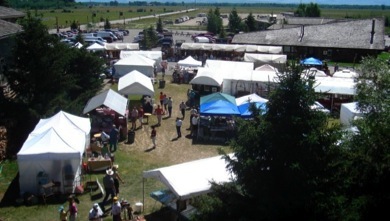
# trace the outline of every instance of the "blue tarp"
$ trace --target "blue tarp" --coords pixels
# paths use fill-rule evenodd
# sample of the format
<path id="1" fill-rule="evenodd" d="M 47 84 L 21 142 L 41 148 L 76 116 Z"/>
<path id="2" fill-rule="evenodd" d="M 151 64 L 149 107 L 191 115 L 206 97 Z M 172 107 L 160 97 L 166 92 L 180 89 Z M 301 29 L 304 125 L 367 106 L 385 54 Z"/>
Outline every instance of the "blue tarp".
<path id="1" fill-rule="evenodd" d="M 252 117 L 252 112 L 248 109 L 250 108 L 250 104 L 253 104 L 249 102 L 245 103 L 244 103 L 238 106 L 239 111 L 241 115 L 241 117 L 245 118 L 249 118 Z M 263 112 L 262 113 L 264 114 L 266 110 L 266 103 L 264 102 L 252 102 L 255 104 L 256 108 L 260 108 Z"/>
<path id="2" fill-rule="evenodd" d="M 227 94 L 221 93 L 214 93 L 209 95 L 201 97 L 200 100 L 200 114 L 203 115 L 214 115 L 223 116 L 240 115 L 240 113 L 236 104 L 235 99 L 233 96 Z"/>
<path id="3" fill-rule="evenodd" d="M 318 59 L 313 57 L 308 57 L 310 58 L 306 58 L 302 60 L 301 61 L 300 63 L 304 65 L 322 65 L 322 61 Z"/>

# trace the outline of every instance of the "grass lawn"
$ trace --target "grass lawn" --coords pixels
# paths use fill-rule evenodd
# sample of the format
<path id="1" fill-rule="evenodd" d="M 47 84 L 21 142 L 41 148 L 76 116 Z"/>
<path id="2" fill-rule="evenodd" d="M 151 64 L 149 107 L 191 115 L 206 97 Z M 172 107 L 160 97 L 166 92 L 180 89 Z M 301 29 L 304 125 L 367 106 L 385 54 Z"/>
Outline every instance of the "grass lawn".
<path id="1" fill-rule="evenodd" d="M 182 129 L 183 137 L 176 141 L 171 140 L 176 137 L 175 118 L 181 116 L 179 109 L 179 102 L 186 99 L 187 90 L 191 86 L 184 84 L 181 85 L 169 83 L 170 76 L 166 76 L 167 81 L 164 89 L 158 89 L 158 84 L 155 84 L 155 100 L 158 101 L 158 94 L 162 91 L 173 98 L 174 102 L 173 114 L 172 118 L 163 119 L 161 126 L 157 128 L 157 148 L 151 151 L 152 143 L 150 137 L 151 125 L 157 123 L 157 119 L 153 115 L 149 120 L 149 124 L 136 131 L 135 140 L 134 144 L 126 144 L 127 140 L 120 142 L 119 149 L 115 154 L 115 164 L 119 165 L 119 173 L 126 184 L 121 184 L 119 197 L 127 200 L 134 206 L 135 203 L 143 200 L 143 182 L 142 173 L 143 171 L 166 166 L 213 156 L 218 155 L 218 149 L 221 148 L 227 152 L 231 151 L 229 147 L 225 145 L 213 144 L 192 144 L 192 140 L 188 137 L 189 131 L 185 131 L 189 126 L 189 120 L 188 111 L 183 123 Z M 2 204 L 0 211 L 0 220 L 58 220 L 58 212 L 57 210 L 60 205 L 68 206 L 64 197 L 56 199 L 51 197 L 46 206 L 41 203 L 36 205 L 29 206 L 21 205 L 16 207 L 14 203 L 18 195 L 18 181 L 17 177 L 18 169 L 16 160 L 7 160 L 2 164 L 3 168 L 0 178 L 0 196 Z M 161 204 L 153 200 L 149 195 L 153 191 L 164 188 L 161 183 L 153 179 L 148 179 L 145 183 L 145 210 L 143 214 L 149 214 L 161 208 Z M 78 197 L 80 201 L 78 205 L 80 220 L 86 220 L 90 209 L 94 202 L 101 202 L 103 198 L 96 200 L 91 200 L 91 195 L 87 191 Z M 99 179 L 102 185 L 102 180 L 104 173 L 99 173 L 89 174 L 82 177 L 84 182 L 91 180 Z M 140 97 L 136 96 L 130 96 L 130 106 L 135 105 L 139 102 Z M 36 178 L 32 173 L 31 178 L 32 182 L 35 182 Z M 112 219 L 109 215 L 105 220 L 110 220 Z M 116 90 L 116 84 L 111 87 Z"/>

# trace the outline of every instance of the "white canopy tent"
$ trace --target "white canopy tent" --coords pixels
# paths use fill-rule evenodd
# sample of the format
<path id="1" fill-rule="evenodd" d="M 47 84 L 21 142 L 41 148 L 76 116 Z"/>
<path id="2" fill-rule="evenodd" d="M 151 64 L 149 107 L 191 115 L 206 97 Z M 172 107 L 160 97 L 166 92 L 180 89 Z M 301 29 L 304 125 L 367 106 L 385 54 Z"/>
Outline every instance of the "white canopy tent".
<path id="1" fill-rule="evenodd" d="M 350 103 L 345 103 L 341 104 L 340 113 L 340 121 L 342 125 L 347 127 L 351 126 L 351 122 L 356 118 L 354 117 L 362 117 L 363 115 L 363 113 L 358 110 L 357 109 L 357 102 L 352 102 Z"/>
<path id="2" fill-rule="evenodd" d="M 318 68 L 312 67 L 307 69 L 306 69 L 302 71 L 302 74 L 311 75 L 317 77 L 315 78 L 320 77 L 331 77 L 329 76 L 323 71 L 316 69 Z"/>
<path id="3" fill-rule="evenodd" d="M 218 73 L 208 68 L 198 68 L 198 70 L 197 75 L 188 83 L 192 84 L 205 85 L 212 86 L 216 86 L 221 87 L 223 80 L 222 76 L 218 75 Z"/>
<path id="4" fill-rule="evenodd" d="M 248 102 L 255 102 L 264 103 L 268 102 L 268 100 L 259 96 L 255 93 L 253 93 L 251 94 L 237 98 L 236 97 L 236 102 L 237 106 L 241 105 Z"/>
<path id="5" fill-rule="evenodd" d="M 160 64 L 162 60 L 162 52 L 160 51 L 135 51 L 137 50 L 130 51 L 126 50 L 122 50 L 120 53 L 120 54 L 119 58 L 122 59 L 126 58 L 132 55 L 141 55 L 147 58 L 154 60 L 157 63 L 155 64 Z"/>
<path id="6" fill-rule="evenodd" d="M 202 62 L 195 59 L 192 56 L 188 56 L 188 57 L 182 60 L 178 61 L 178 65 L 181 67 L 200 67 L 202 66 Z"/>
<path id="7" fill-rule="evenodd" d="M 120 94 L 129 95 L 148 95 L 152 97 L 154 96 L 154 88 L 150 78 L 148 77 L 136 70 L 135 70 L 120 78 L 118 84 L 118 91 Z"/>
<path id="8" fill-rule="evenodd" d="M 139 44 L 137 43 L 106 43 L 104 47 L 105 47 L 105 50 L 113 50 L 111 51 L 118 50 L 139 50 Z"/>
<path id="9" fill-rule="evenodd" d="M 130 72 L 134 70 L 136 70 L 140 72 L 149 77 L 153 77 L 154 75 L 154 67 L 156 63 L 155 61 L 146 57 L 141 55 L 134 54 L 122 59 L 121 59 L 114 64 L 117 76 L 121 77 Z"/>
<path id="10" fill-rule="evenodd" d="M 83 111 L 83 115 L 103 105 L 113 110 L 117 113 L 123 116 L 126 116 L 127 103 L 128 99 L 124 97 L 118 93 L 111 89 L 109 89 L 95 96 L 89 100 Z"/>
<path id="11" fill-rule="evenodd" d="M 249 53 L 245 53 L 244 56 L 244 61 L 251 62 L 255 63 L 254 64 L 254 67 L 258 67 L 265 64 L 270 64 L 279 68 L 283 68 L 285 65 L 287 61 L 287 55 L 279 54 L 269 54 Z"/>
<path id="12" fill-rule="evenodd" d="M 179 200 L 184 200 L 210 192 L 211 185 L 211 181 L 219 183 L 231 182 L 235 176 L 228 171 L 226 161 L 220 156 L 212 157 L 175 165 L 142 172 L 143 174 L 144 182 L 146 178 L 154 178 L 162 182 L 175 196 Z"/>
<path id="13" fill-rule="evenodd" d="M 19 171 L 19 182 L 21 194 L 28 192 L 34 194 L 40 194 L 41 189 L 41 185 L 45 184 L 53 180 L 61 183 L 60 191 L 64 193 L 73 193 L 77 185 L 80 185 L 81 164 L 82 156 L 84 152 L 87 141 L 85 132 L 83 130 L 88 128 L 80 121 L 79 127 L 74 124 L 68 122 L 60 117 L 63 113 L 58 116 L 40 121 L 23 145 L 17 156 Z M 81 120 L 84 122 L 90 119 L 86 118 Z M 72 120 L 78 119 L 71 116 Z"/>
<path id="14" fill-rule="evenodd" d="M 352 71 L 348 69 L 345 69 L 338 71 L 334 73 L 333 73 L 332 77 L 339 78 L 341 78 L 354 79 L 358 77 L 358 73 Z"/>
<path id="15" fill-rule="evenodd" d="M 356 88 L 355 90 L 356 82 L 352 79 L 335 78 L 331 77 L 317 77 L 315 78 L 316 82 L 314 86 L 315 92 L 322 93 L 334 94 L 349 95 L 355 95 L 356 93 Z"/>
<path id="16" fill-rule="evenodd" d="M 183 50 L 202 50 L 223 51 L 229 51 L 244 52 L 265 53 L 274 54 L 278 54 L 282 53 L 282 47 L 280 46 L 270 46 L 250 45 L 228 44 L 221 44 L 199 43 L 188 43 L 184 42 L 181 46 L 182 51 Z"/>
<path id="17" fill-rule="evenodd" d="M 92 51 L 103 51 L 105 50 L 105 46 L 103 46 L 97 43 L 95 43 L 86 48 L 87 50 Z"/>

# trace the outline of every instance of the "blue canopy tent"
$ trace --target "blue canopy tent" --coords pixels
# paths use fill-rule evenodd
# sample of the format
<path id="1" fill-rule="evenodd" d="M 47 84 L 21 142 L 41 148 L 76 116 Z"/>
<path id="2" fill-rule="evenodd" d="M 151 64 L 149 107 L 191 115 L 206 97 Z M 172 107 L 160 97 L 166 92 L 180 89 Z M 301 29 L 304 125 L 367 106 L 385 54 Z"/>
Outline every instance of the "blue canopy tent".
<path id="1" fill-rule="evenodd" d="M 266 108 L 266 104 L 268 101 L 268 100 L 259 96 L 255 93 L 248 95 L 237 98 L 236 99 L 236 103 L 240 112 L 242 118 L 248 118 L 252 117 L 252 112 L 249 110 L 252 103 L 255 104 L 256 108 L 260 108 L 265 114 Z"/>
<path id="2" fill-rule="evenodd" d="M 300 61 L 301 64 L 306 65 L 321 65 L 323 64 L 321 60 L 318 59 L 313 57 L 308 57 L 310 58 L 306 58 Z"/>
<path id="3" fill-rule="evenodd" d="M 221 93 L 214 93 L 209 95 L 201 97 L 200 100 L 200 115 L 211 116 L 209 115 L 223 116 L 240 115 L 240 113 L 236 104 L 235 98 L 232 96 L 227 94 Z"/>

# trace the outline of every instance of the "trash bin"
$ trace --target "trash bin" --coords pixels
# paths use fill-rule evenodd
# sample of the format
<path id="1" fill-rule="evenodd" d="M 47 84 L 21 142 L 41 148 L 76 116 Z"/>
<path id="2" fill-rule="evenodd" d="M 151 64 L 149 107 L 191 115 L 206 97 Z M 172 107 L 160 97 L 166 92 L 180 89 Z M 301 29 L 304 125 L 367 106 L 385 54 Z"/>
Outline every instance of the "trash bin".
<path id="1" fill-rule="evenodd" d="M 165 88 L 165 80 L 159 80 L 159 88 Z"/>
<path id="2" fill-rule="evenodd" d="M 128 133 L 128 138 L 127 136 L 128 140 L 129 145 L 130 144 L 134 143 L 135 137 L 135 132 L 133 130 L 129 130 Z"/>

